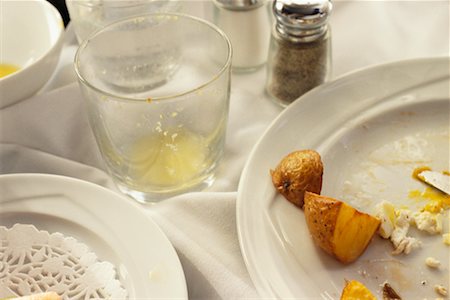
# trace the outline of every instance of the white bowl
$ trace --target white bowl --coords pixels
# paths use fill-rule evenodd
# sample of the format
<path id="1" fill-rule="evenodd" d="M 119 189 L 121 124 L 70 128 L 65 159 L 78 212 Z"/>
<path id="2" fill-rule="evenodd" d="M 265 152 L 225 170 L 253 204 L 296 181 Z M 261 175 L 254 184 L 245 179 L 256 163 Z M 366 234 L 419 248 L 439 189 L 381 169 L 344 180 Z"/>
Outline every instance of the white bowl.
<path id="1" fill-rule="evenodd" d="M 0 0 L 0 30 L 1 34 L 0 55 L 0 64 L 8 64 L 18 66 L 19 70 L 0 79 L 0 108 L 13 104 L 34 94 L 48 81 L 57 66 L 63 42 L 64 25 L 60 14 L 56 8 L 45 0 L 29 0 L 25 1 L 5 0 Z"/>

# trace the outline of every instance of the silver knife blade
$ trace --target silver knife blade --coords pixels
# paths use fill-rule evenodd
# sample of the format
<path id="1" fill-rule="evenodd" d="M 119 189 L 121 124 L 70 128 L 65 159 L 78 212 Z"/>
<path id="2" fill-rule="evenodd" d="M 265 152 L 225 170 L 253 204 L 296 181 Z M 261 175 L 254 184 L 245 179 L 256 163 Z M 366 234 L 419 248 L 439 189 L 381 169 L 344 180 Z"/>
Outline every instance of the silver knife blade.
<path id="1" fill-rule="evenodd" d="M 449 195 L 450 195 L 450 176 L 446 174 L 438 172 L 425 170 L 419 173 L 418 176 L 419 179 L 441 191 Z"/>

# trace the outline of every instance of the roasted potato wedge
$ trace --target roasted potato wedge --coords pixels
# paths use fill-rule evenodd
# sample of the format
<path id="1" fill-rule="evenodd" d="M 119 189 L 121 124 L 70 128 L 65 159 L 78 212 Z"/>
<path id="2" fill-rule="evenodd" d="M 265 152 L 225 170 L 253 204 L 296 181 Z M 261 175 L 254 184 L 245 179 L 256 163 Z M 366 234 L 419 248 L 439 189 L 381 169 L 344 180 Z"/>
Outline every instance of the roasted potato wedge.
<path id="1" fill-rule="evenodd" d="M 380 225 L 380 220 L 377 218 L 357 210 L 351 206 L 339 200 L 309 192 L 305 192 L 304 203 L 304 210 L 306 222 L 314 242 L 325 251 L 339 260 L 344 263 L 350 263 L 357 259 L 365 250 Z"/>
<path id="2" fill-rule="evenodd" d="M 377 299 L 371 292 L 367 287 L 360 282 L 356 280 L 350 280 L 352 281 L 347 281 L 345 286 L 342 292 L 340 300 L 377 300 Z"/>
<path id="3" fill-rule="evenodd" d="M 286 199 L 302 209 L 303 207 L 305 190 L 319 194 L 320 194 L 322 186 L 323 164 L 320 156 L 315 150 L 300 150 L 291 153 L 284 157 L 279 163 L 274 170 L 270 170 L 272 181 L 277 191 L 283 195 Z"/>

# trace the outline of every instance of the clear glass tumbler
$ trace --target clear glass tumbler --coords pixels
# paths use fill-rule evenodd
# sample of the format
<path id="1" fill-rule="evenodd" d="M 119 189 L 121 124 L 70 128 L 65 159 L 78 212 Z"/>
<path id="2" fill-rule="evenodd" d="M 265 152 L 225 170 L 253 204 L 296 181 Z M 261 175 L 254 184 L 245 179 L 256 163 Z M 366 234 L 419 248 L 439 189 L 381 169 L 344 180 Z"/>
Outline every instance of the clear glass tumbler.
<path id="1" fill-rule="evenodd" d="M 229 106 L 230 84 L 231 44 L 222 31 L 212 24 L 194 17 L 178 14 L 147 14 L 110 24 L 96 33 L 81 44 L 75 58 L 75 68 L 88 111 L 90 122 L 102 156 L 111 175 L 121 191 L 142 202 L 153 202 L 183 192 L 200 189 L 211 184 L 214 178 L 214 172 L 223 153 Z"/>
<path id="2" fill-rule="evenodd" d="M 107 25 L 119 20 L 134 16 L 141 15 L 145 13 L 179 13 L 183 11 L 183 0 L 66 0 L 66 4 L 73 24 L 75 33 L 79 42 L 80 43 L 96 31 Z"/>

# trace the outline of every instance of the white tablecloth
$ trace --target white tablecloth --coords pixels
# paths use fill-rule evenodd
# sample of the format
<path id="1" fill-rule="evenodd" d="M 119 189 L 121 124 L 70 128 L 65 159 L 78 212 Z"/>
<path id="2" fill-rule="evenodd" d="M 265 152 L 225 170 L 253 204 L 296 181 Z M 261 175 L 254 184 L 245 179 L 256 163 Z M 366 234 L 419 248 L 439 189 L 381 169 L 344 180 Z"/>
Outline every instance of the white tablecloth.
<path id="1" fill-rule="evenodd" d="M 142 206 L 143 210 L 156 221 L 168 237 L 177 251 L 185 273 L 190 299 L 222 299 L 259 298 L 247 271 L 240 250 L 235 219 L 235 205 L 240 174 L 253 146 L 282 109 L 270 101 L 264 93 L 265 69 L 261 68 L 252 74 L 232 74 L 231 104 L 225 155 L 218 171 L 215 183 L 205 191 L 181 195 L 152 206 Z M 71 65 L 76 46 L 68 36 L 58 68 L 51 80 L 39 94 L 9 107 L 0 110 L 0 173 L 38 172 L 64 175 L 83 179 L 113 189 L 114 185 L 106 174 L 82 105 L 82 99 Z M 336 1 L 331 19 L 333 44 L 333 77 L 371 65 L 405 59 L 436 56 L 449 56 L 450 35 L 449 30 L 449 1 Z"/>

